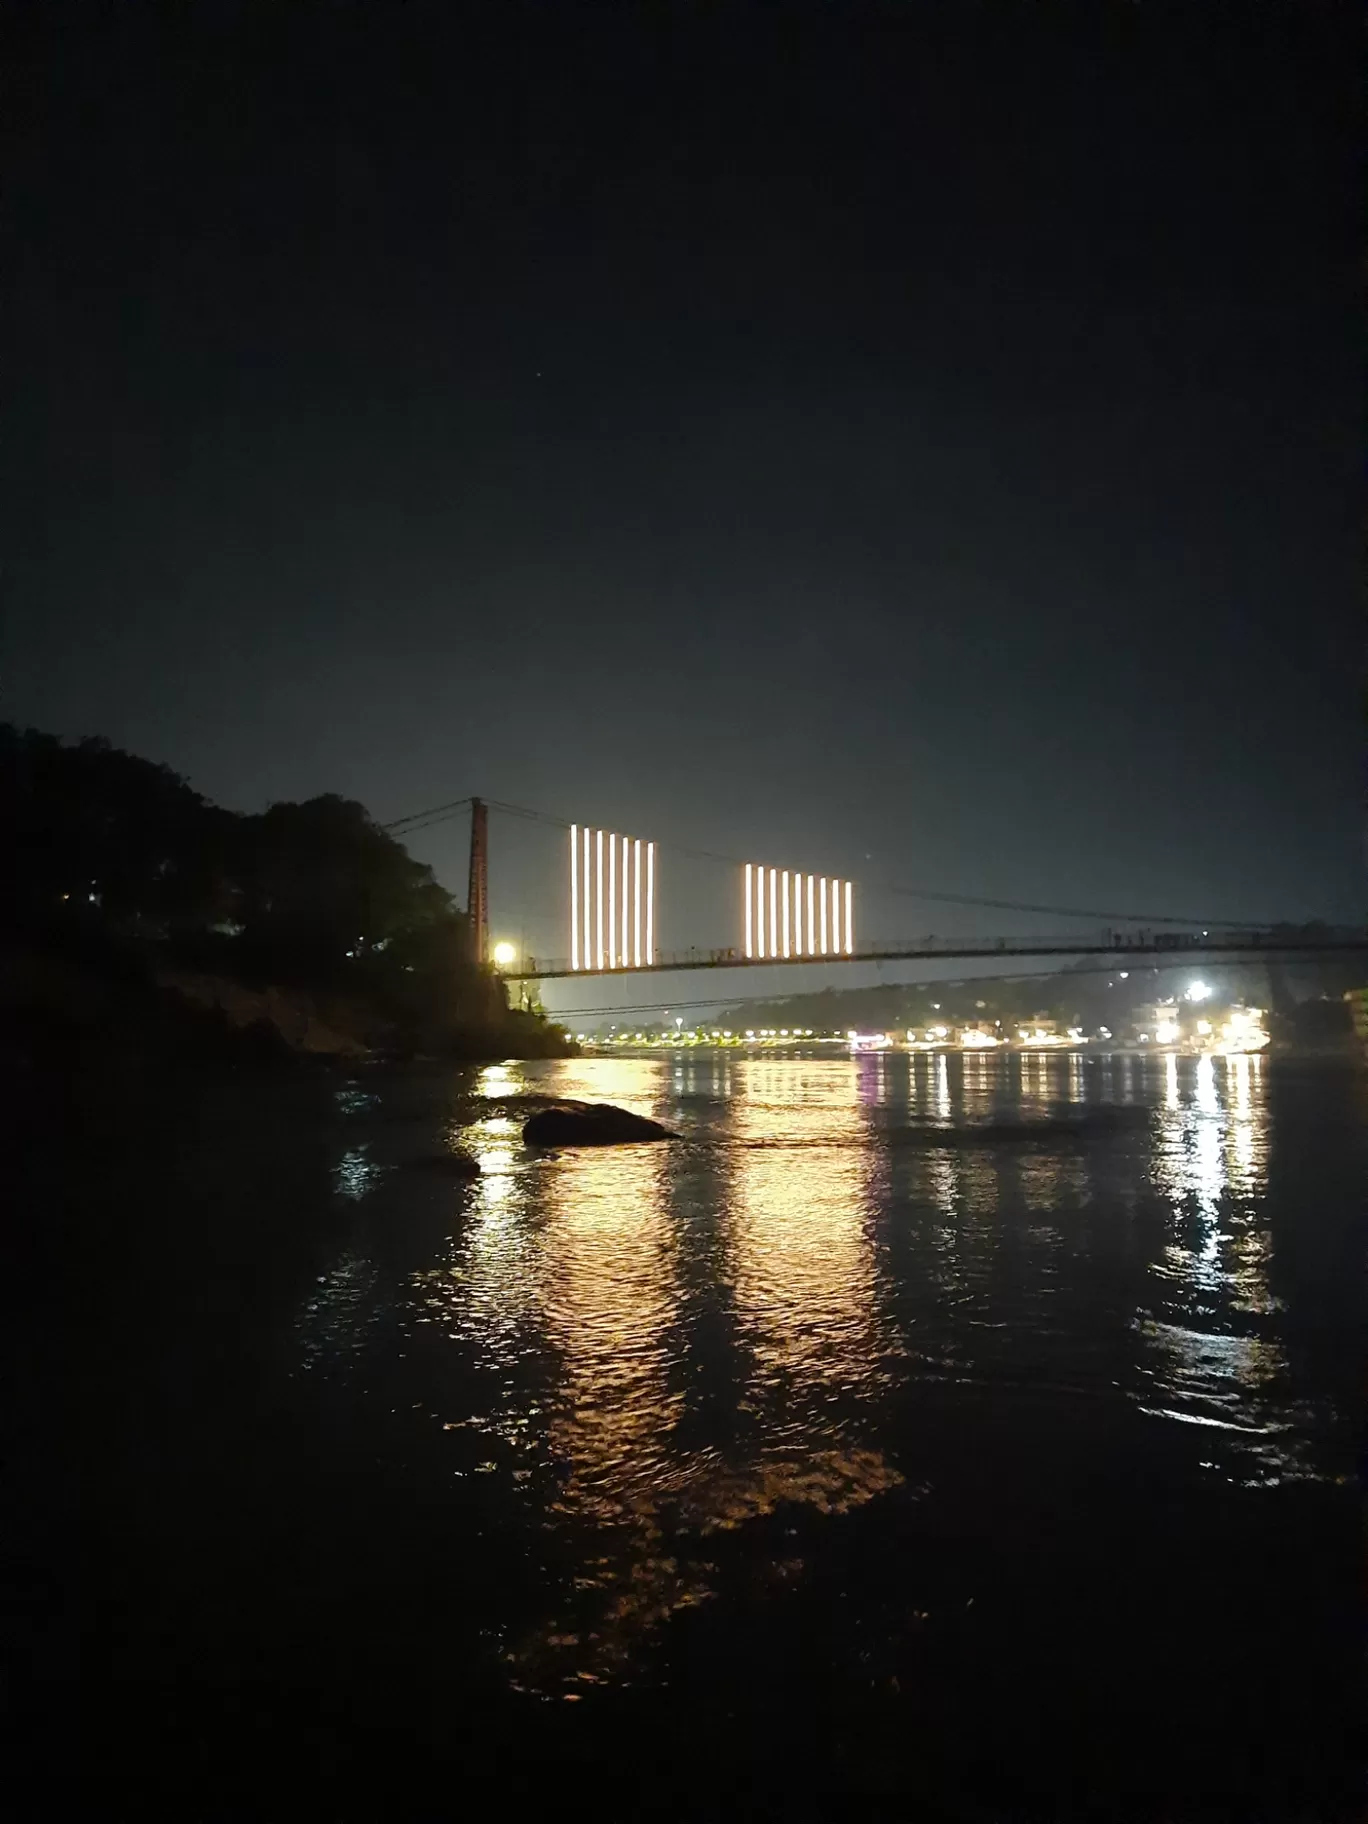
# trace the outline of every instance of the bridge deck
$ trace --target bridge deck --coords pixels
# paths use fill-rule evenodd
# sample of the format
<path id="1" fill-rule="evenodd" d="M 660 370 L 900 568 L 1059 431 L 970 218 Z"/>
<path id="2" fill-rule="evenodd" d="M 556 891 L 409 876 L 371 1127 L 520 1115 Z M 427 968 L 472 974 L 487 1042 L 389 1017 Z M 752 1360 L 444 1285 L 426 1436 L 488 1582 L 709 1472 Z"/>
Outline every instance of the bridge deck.
<path id="1" fill-rule="evenodd" d="M 1109 934 L 1085 940 L 1065 937 L 940 939 L 932 937 L 891 944 L 864 945 L 850 953 L 750 959 L 733 950 L 659 952 L 651 964 L 572 969 L 567 959 L 524 959 L 522 967 L 500 971 L 508 981 L 541 981 L 565 978 L 586 979 L 706 970 L 750 970 L 900 961 L 1099 956 L 1116 960 L 1118 968 L 1137 958 L 1188 959 L 1223 957 L 1257 958 L 1368 953 L 1368 934 L 1357 932 L 1310 936 L 1246 930 L 1238 933 L 1163 933 L 1129 941 L 1116 941 L 1125 934 Z"/>

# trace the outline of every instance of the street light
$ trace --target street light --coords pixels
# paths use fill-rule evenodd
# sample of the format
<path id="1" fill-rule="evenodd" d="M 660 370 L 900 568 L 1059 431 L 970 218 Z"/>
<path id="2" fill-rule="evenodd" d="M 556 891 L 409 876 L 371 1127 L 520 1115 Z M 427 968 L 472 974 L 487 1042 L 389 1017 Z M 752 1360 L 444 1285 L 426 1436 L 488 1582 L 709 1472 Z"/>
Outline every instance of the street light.
<path id="1" fill-rule="evenodd" d="M 506 941 L 495 944 L 493 951 L 493 959 L 496 966 L 507 967 L 516 961 L 517 955 L 516 945 Z"/>

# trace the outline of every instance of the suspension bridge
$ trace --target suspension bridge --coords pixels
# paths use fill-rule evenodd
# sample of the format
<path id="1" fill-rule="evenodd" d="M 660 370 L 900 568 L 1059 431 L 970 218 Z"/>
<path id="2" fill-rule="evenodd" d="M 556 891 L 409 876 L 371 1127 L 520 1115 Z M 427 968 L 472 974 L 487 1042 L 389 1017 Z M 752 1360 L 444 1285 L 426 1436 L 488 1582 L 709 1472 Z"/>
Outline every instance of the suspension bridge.
<path id="1" fill-rule="evenodd" d="M 858 935 L 858 883 L 796 866 L 683 850 L 732 870 L 730 913 L 737 927 L 734 944 L 664 950 L 658 942 L 657 921 L 661 885 L 657 840 L 560 820 L 522 807 L 468 797 L 396 820 L 383 827 L 401 840 L 460 816 L 470 815 L 468 907 L 472 961 L 494 965 L 508 982 L 725 970 L 933 960 L 1117 957 L 1289 958 L 1368 952 L 1368 934 L 1358 928 L 1231 923 L 1130 912 L 1107 912 L 897 888 L 910 897 L 943 904 L 1100 920 L 1100 927 L 1089 933 L 868 940 Z M 553 957 L 490 952 L 489 815 L 491 810 L 553 826 L 563 833 L 565 949 Z"/>

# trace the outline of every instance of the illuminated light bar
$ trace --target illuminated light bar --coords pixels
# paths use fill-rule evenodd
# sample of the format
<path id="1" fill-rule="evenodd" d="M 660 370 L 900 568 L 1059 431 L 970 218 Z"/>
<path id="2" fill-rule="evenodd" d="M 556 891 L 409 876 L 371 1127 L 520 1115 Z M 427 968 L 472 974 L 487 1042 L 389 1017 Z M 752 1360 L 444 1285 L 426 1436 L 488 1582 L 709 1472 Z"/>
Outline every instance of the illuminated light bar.
<path id="1" fill-rule="evenodd" d="M 629 956 L 628 936 L 629 932 L 629 889 L 628 885 L 630 876 L 630 839 L 624 835 L 622 842 L 623 846 L 622 861 L 622 922 L 620 962 L 623 967 L 628 966 Z"/>
<path id="2" fill-rule="evenodd" d="M 583 931 L 583 958 L 585 969 L 591 968 L 592 938 L 591 932 L 592 920 L 591 895 L 591 831 L 586 827 L 583 832 L 583 869 L 582 873 Z"/>
<path id="3" fill-rule="evenodd" d="M 641 920 L 642 906 L 641 881 L 641 839 L 634 839 L 634 867 L 633 958 L 634 966 L 640 967 L 642 963 L 642 924 Z"/>
<path id="4" fill-rule="evenodd" d="M 604 934 L 603 914 L 604 910 L 603 869 L 603 830 L 597 830 L 596 836 L 596 967 L 601 971 L 605 965 Z"/>
<path id="5" fill-rule="evenodd" d="M 617 841 L 615 833 L 609 833 L 607 840 L 609 849 L 608 882 L 608 967 L 613 968 L 617 966 L 616 943 L 617 920 L 616 915 L 616 867 Z"/>
<path id="6" fill-rule="evenodd" d="M 649 842 L 647 848 L 647 901 L 646 924 L 646 966 L 652 966 L 655 960 L 654 939 L 654 864 L 655 846 L 654 842 Z"/>
<path id="7" fill-rule="evenodd" d="M 744 865 L 744 957 L 748 960 L 786 960 L 854 954 L 853 882 L 749 862 Z"/>
<path id="8" fill-rule="evenodd" d="M 580 966 L 579 871 L 579 831 L 577 825 L 572 824 L 570 830 L 571 926 L 571 970 L 578 970 Z"/>
<path id="9" fill-rule="evenodd" d="M 655 843 L 579 825 L 570 825 L 570 958 L 572 971 L 639 968 L 654 964 L 654 889 Z"/>

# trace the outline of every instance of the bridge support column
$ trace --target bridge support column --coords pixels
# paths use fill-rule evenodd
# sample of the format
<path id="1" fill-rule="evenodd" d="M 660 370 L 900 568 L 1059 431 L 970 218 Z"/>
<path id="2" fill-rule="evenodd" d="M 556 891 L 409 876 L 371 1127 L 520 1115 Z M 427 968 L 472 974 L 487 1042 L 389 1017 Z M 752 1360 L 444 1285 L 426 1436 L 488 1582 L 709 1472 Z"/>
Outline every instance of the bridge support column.
<path id="1" fill-rule="evenodd" d="M 478 968 L 488 962 L 488 808 L 482 800 L 472 797 L 468 895 L 468 913 L 472 959 Z"/>

